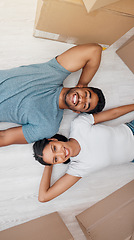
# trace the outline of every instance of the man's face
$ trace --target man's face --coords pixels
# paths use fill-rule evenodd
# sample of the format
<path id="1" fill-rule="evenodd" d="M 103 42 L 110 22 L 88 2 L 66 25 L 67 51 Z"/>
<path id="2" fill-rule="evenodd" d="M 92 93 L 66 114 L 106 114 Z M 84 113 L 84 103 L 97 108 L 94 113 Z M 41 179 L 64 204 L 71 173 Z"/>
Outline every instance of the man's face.
<path id="1" fill-rule="evenodd" d="M 76 87 L 74 88 L 70 88 L 66 94 L 65 97 L 65 103 L 68 107 L 70 109 L 78 113 L 83 112 L 88 112 L 92 110 L 97 106 L 99 99 L 96 93 L 95 93 L 89 88 L 84 88 Z"/>

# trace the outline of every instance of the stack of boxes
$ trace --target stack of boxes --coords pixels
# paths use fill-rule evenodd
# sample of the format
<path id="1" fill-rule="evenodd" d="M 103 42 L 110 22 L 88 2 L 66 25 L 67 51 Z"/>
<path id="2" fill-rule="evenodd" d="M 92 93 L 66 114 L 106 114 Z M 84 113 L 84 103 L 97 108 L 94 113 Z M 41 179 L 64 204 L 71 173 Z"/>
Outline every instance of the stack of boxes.
<path id="1" fill-rule="evenodd" d="M 76 216 L 82 230 L 88 240 L 134 240 L 134 180 L 124 186 L 107 197 L 84 211 Z M 61 240 L 72 240 L 74 239 L 58 213 L 55 212 L 20 225 L 4 230 L 0 232 L 0 239 L 3 240 L 25 240 Z"/>
<path id="2" fill-rule="evenodd" d="M 119 0 L 121 1 L 113 0 L 38 0 L 37 7 L 35 22 L 34 35 L 36 37 L 38 37 L 79 45 L 77 44 L 95 43 L 101 44 L 105 49 L 112 44 L 120 38 L 127 32 L 134 27 L 134 0 Z M 131 71 L 134 71 L 134 67 L 132 66 L 134 61 L 134 55 L 132 49 L 133 45 L 129 44 L 125 49 L 126 59 L 129 54 L 129 61 L 123 60 L 127 65 Z M 118 51 L 118 55 L 123 59 L 120 53 L 122 50 Z"/>

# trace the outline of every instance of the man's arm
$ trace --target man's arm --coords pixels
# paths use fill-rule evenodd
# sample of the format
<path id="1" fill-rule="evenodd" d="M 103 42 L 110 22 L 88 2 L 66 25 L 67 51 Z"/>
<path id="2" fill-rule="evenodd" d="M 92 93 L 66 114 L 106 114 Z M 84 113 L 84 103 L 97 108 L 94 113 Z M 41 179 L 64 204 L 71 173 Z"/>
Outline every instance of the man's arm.
<path id="1" fill-rule="evenodd" d="M 16 127 L 4 130 L 1 130 L 0 133 L 0 147 L 6 146 L 14 144 L 26 144 L 28 143 L 25 138 L 22 130 L 22 129 L 21 125 L 20 127 Z"/>
<path id="2" fill-rule="evenodd" d="M 100 45 L 96 44 L 84 44 L 86 45 L 82 45 L 76 46 L 68 50 L 57 57 L 57 61 L 66 69 L 71 72 L 74 72 L 80 70 L 82 67 L 82 72 L 78 83 L 77 86 L 84 87 L 82 86 L 86 87 L 93 77 L 98 69 L 101 59 L 102 48 Z"/>
<path id="3" fill-rule="evenodd" d="M 103 122 L 115 119 L 130 112 L 134 111 L 134 104 L 128 104 L 130 105 L 126 105 L 115 108 L 108 110 L 95 114 L 93 114 L 94 118 L 95 124 L 102 122 Z"/>

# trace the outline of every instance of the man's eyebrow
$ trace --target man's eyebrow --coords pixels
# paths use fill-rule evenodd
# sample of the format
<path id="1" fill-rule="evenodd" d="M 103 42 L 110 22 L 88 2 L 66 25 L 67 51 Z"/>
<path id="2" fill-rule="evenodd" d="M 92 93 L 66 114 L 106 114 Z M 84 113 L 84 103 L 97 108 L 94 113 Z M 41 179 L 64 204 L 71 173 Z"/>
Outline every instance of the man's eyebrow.
<path id="1" fill-rule="evenodd" d="M 51 144 L 51 149 L 53 154 L 53 149 Z M 54 162 L 54 157 L 53 159 L 53 164 Z"/>
<path id="2" fill-rule="evenodd" d="M 91 94 L 92 95 L 90 91 L 91 90 L 88 90 L 90 99 L 91 98 Z"/>
<path id="3" fill-rule="evenodd" d="M 86 111 L 89 110 L 90 106 L 90 102 L 88 105 L 88 109 L 87 107 Z M 88 89 L 89 95 L 90 99 L 91 97 L 91 93 Z"/>

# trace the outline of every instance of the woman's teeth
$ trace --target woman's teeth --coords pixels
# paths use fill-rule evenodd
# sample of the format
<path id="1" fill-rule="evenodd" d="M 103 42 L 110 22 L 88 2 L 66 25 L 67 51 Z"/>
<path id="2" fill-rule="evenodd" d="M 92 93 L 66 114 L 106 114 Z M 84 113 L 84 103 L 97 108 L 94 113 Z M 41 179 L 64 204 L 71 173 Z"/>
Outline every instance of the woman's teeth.
<path id="1" fill-rule="evenodd" d="M 68 148 L 67 150 L 65 147 L 65 153 L 66 157 L 65 155 L 66 158 L 69 154 Z"/>

